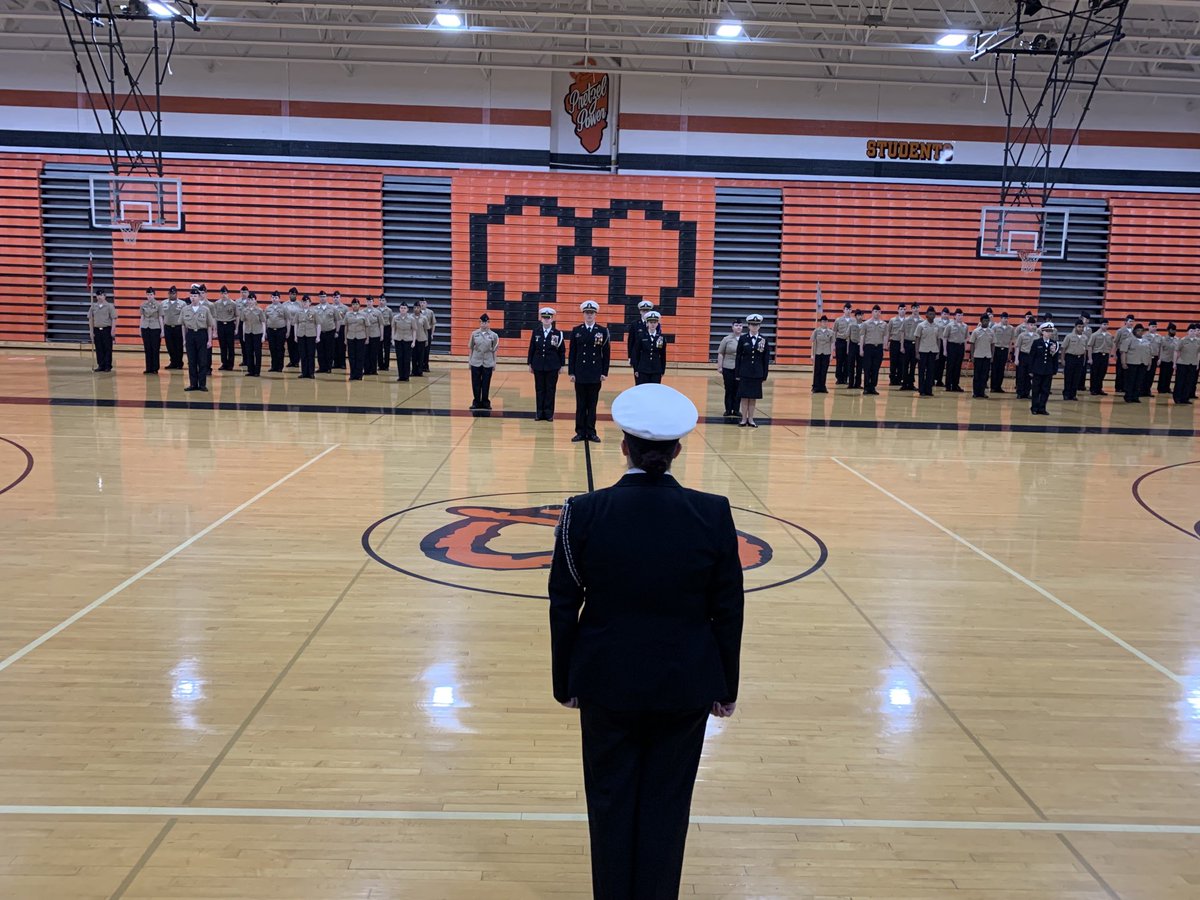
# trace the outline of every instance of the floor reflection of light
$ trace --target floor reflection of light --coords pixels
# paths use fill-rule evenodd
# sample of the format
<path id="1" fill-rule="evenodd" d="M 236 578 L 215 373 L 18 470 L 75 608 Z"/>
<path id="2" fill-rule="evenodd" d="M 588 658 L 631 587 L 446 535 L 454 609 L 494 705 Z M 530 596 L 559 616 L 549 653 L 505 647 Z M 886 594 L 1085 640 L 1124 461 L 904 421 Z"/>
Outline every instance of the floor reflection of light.
<path id="1" fill-rule="evenodd" d="M 879 709 L 884 735 L 898 735 L 910 732 L 915 727 L 915 714 L 916 700 L 921 696 L 919 683 L 910 669 L 898 665 L 882 670 L 881 700 Z"/>
<path id="2" fill-rule="evenodd" d="M 428 698 L 419 703 L 434 726 L 439 730 L 456 733 L 473 733 L 473 729 L 466 726 L 460 721 L 458 710 L 472 707 L 462 698 L 455 663 L 449 662 L 440 662 L 428 667 L 422 672 L 420 679 L 429 689 Z"/>
<path id="3" fill-rule="evenodd" d="M 171 672 L 171 692 L 172 704 L 178 725 L 186 729 L 200 731 L 207 730 L 201 723 L 197 715 L 197 704 L 205 698 L 204 688 L 206 683 L 199 672 L 199 662 L 194 658 L 188 658 L 179 662 Z"/>

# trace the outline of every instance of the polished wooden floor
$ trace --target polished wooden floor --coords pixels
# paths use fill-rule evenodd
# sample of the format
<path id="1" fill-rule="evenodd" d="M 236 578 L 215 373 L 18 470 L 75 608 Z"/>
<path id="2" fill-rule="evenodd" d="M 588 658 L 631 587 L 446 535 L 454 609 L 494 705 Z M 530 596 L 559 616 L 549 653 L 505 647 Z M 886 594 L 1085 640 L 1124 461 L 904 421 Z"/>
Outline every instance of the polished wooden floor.
<path id="1" fill-rule="evenodd" d="M 470 542 L 447 540 L 458 566 L 421 547 L 462 521 L 548 506 L 587 488 L 584 449 L 571 441 L 569 384 L 562 384 L 559 422 L 532 422 L 532 381 L 522 368 L 501 368 L 494 382 L 495 415 L 469 416 L 470 382 L 462 363 L 435 362 L 432 376 L 406 384 L 217 374 L 211 395 L 184 394 L 181 373 L 142 376 L 140 355 L 119 353 L 115 375 L 93 375 L 83 354 L 0 350 L 0 781 L 0 896 L 8 900 L 267 898 L 294 900 L 587 897 L 590 889 L 576 718 L 550 698 L 543 569 L 515 563 L 551 540 L 545 521 L 505 528 L 487 545 L 500 562 L 478 569 Z M 1200 444 L 1194 410 L 1157 399 L 1136 407 L 1088 397 L 1036 419 L 1014 398 L 810 395 L 807 375 L 778 374 L 768 385 L 766 426 L 752 431 L 710 421 L 688 440 L 676 471 L 684 483 L 731 496 L 741 529 L 770 546 L 770 561 L 750 570 L 741 703 L 734 719 L 711 724 L 694 803 L 683 894 L 715 898 L 1200 898 Z M 717 375 L 695 370 L 667 376 L 710 413 L 721 411 Z M 615 481 L 623 467 L 612 424 L 591 452 L 597 485 Z M 618 368 L 601 406 L 630 381 Z M 633 535 L 654 558 L 654 534 Z"/>

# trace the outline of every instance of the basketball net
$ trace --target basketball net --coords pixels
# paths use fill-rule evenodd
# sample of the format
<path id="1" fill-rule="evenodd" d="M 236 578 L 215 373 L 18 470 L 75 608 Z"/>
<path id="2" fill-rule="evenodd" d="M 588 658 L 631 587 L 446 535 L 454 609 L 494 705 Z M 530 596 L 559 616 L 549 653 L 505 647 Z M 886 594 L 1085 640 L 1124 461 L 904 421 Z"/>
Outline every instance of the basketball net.
<path id="1" fill-rule="evenodd" d="M 136 244 L 143 222 L 135 219 L 117 219 L 116 223 L 120 231 L 123 241 L 127 244 L 131 245 Z"/>
<path id="2" fill-rule="evenodd" d="M 1038 251 L 1016 251 L 1021 263 L 1021 269 L 1023 273 L 1030 273 L 1034 272 L 1042 257 L 1042 253 Z"/>

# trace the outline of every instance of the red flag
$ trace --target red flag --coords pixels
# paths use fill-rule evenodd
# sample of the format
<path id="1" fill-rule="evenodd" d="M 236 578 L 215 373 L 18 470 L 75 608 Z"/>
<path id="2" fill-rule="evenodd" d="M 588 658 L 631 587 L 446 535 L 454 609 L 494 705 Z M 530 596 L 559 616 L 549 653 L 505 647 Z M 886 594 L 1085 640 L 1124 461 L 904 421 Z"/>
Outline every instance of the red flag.
<path id="1" fill-rule="evenodd" d="M 89 295 L 93 292 L 94 275 L 93 268 L 93 255 L 89 252 L 89 256 L 86 275 L 86 282 Z"/>

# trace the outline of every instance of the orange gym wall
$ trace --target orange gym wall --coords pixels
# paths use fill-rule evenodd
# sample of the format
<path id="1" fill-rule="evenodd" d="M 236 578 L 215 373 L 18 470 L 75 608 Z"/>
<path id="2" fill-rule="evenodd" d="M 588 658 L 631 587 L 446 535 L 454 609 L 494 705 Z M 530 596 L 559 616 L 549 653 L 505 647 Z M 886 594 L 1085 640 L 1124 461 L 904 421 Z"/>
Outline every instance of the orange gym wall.
<path id="1" fill-rule="evenodd" d="M 485 293 L 469 288 L 469 216 L 511 196 L 546 196 L 589 216 L 615 199 L 657 200 L 697 224 L 696 287 L 664 325 L 676 338 L 673 361 L 705 361 L 712 286 L 714 191 L 718 185 L 782 187 L 785 206 L 778 348 L 780 363 L 808 362 L 817 280 L 832 318 L 846 299 L 866 308 L 879 301 L 889 315 L 899 300 L 963 307 L 971 318 L 988 305 L 1015 313 L 1037 308 L 1038 274 L 1022 275 L 1016 262 L 983 262 L 974 258 L 979 208 L 995 199 L 989 189 L 948 185 L 806 182 L 469 170 L 399 169 L 370 166 L 175 160 L 168 167 L 184 179 L 188 227 L 184 234 L 144 234 L 134 248 L 113 237 L 121 343 L 137 341 L 136 309 L 144 287 L 206 281 L 210 286 L 251 284 L 255 289 L 341 290 L 347 294 L 375 292 L 382 284 L 381 181 L 384 173 L 453 176 L 454 348 L 460 353 L 485 304 Z M 1062 196 L 1108 197 L 1113 212 L 1105 315 L 1186 323 L 1200 318 L 1200 205 L 1192 194 L 1063 191 Z M 0 340 L 41 341 L 45 326 L 45 280 L 38 177 L 44 161 L 96 163 L 94 156 L 0 154 Z M 613 263 L 628 269 L 627 293 L 657 298 L 658 289 L 676 275 L 677 235 L 632 212 L 629 218 L 594 232 L 595 244 L 609 246 Z M 558 247 L 572 245 L 573 232 L 525 211 L 519 226 L 495 225 L 487 278 L 508 283 L 507 302 L 536 287 L 540 265 L 556 261 Z M 560 277 L 557 304 L 563 327 L 579 322 L 578 303 L 589 296 L 607 299 L 608 278 L 592 276 L 585 257 L 574 274 Z M 504 340 L 504 356 L 521 357 L 525 339 Z M 620 310 L 606 304 L 600 320 L 621 322 Z"/>
<path id="2" fill-rule="evenodd" d="M 36 161 L 0 158 L 0 339 L 35 341 L 45 340 L 45 275 L 39 181 L 41 164 Z"/>
<path id="3" fill-rule="evenodd" d="M 677 285 L 682 254 L 694 262 L 695 286 L 679 300 L 675 314 L 664 313 L 662 330 L 675 338 L 668 355 L 669 362 L 705 362 L 709 355 L 709 326 L 712 286 L 715 183 L 711 179 L 493 172 L 460 172 L 454 176 L 452 203 L 454 316 L 452 338 L 455 352 L 463 352 L 481 313 L 487 311 L 496 330 L 504 330 L 506 310 L 487 309 L 487 292 L 471 288 L 471 267 L 485 264 L 478 252 L 472 259 L 471 217 L 510 203 L 512 212 L 487 227 L 486 279 L 503 283 L 505 307 L 511 313 L 521 305 L 525 311 L 519 325 L 523 335 L 502 337 L 501 356 L 513 358 L 525 357 L 529 331 L 536 323 L 535 308 L 548 302 L 537 298 L 540 280 L 551 274 L 557 281 L 556 307 L 560 327 L 569 329 L 582 320 L 578 304 L 592 298 L 601 304 L 598 321 L 615 325 L 625 322 L 625 306 L 612 303 L 610 275 L 592 272 L 591 257 L 568 258 L 577 238 L 575 227 L 559 223 L 568 214 L 588 224 L 620 200 L 646 201 L 695 224 L 695 247 L 683 246 L 687 239 L 641 211 L 630 211 L 627 218 L 612 220 L 607 227 L 589 228 L 594 246 L 608 249 L 609 265 L 626 269 L 625 293 L 660 304 L 661 289 Z M 545 217 L 533 201 L 555 203 L 561 212 Z M 624 358 L 624 349 L 613 349 L 613 363 Z"/>

